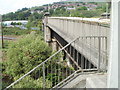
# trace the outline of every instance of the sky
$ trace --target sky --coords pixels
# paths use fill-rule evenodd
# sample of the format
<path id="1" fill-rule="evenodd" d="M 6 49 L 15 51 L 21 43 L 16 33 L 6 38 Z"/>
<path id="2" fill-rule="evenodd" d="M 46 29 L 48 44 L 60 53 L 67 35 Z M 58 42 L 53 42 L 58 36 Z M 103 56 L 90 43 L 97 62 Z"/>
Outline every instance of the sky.
<path id="1" fill-rule="evenodd" d="M 19 9 L 21 9 L 25 7 L 29 8 L 32 7 L 36 6 L 40 6 L 44 4 L 50 4 L 51 3 L 61 1 L 59 0 L 0 0 L 0 14 L 5 14 L 10 12 L 14 12 L 18 10 Z"/>

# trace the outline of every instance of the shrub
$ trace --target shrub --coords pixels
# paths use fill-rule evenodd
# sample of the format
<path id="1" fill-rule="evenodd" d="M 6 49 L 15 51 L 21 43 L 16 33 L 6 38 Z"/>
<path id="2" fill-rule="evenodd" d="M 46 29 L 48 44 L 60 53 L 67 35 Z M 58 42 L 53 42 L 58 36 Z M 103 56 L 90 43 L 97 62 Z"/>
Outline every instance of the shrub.
<path id="1" fill-rule="evenodd" d="M 3 42 L 4 48 L 2 49 L 8 49 L 8 47 L 12 41 L 8 40 L 4 40 Z"/>
<path id="2" fill-rule="evenodd" d="M 27 76 L 24 78 L 18 83 L 14 86 L 12 87 L 15 88 L 43 88 L 43 78 L 41 77 L 36 80 L 35 80 L 29 76 Z M 51 82 L 50 81 L 46 79 L 46 83 L 47 81 L 46 86 L 48 88 L 50 88 Z M 16 78 L 18 78 L 17 76 Z"/>
<path id="3" fill-rule="evenodd" d="M 7 74 L 11 75 L 12 77 L 16 77 L 18 75 L 26 73 L 42 62 L 48 58 L 51 54 L 52 52 L 51 48 L 47 46 L 47 45 L 43 40 L 42 42 L 41 37 L 33 33 L 32 34 L 25 36 L 27 37 L 22 38 L 19 40 L 15 42 L 11 43 L 12 44 L 8 47 L 7 54 L 7 66 L 6 70 Z"/>

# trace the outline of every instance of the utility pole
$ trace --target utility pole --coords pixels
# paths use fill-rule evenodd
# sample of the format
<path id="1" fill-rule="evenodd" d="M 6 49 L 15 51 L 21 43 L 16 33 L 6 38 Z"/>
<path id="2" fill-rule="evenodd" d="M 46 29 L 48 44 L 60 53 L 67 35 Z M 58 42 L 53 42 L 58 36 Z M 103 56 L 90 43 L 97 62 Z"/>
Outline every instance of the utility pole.
<path id="1" fill-rule="evenodd" d="M 3 35 L 2 24 L 2 16 L 0 14 L 0 28 L 1 34 L 2 44 L 2 48 L 4 48 L 3 41 Z"/>

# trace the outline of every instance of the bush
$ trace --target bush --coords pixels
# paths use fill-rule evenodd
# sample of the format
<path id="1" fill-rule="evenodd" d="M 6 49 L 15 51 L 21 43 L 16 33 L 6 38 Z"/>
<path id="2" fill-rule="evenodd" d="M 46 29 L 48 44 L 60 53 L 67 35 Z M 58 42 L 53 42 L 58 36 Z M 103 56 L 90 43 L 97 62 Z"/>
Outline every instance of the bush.
<path id="1" fill-rule="evenodd" d="M 29 76 L 27 76 L 23 79 L 19 82 L 19 83 L 12 87 L 15 88 L 43 88 L 43 78 L 42 77 L 37 79 L 38 80 L 35 80 Z M 50 88 L 51 82 L 46 79 L 46 83 L 47 81 L 46 86 L 48 88 Z M 17 77 L 17 79 L 18 79 L 18 78 Z"/>
<path id="2" fill-rule="evenodd" d="M 8 40 L 4 40 L 3 42 L 4 48 L 2 49 L 8 49 L 8 47 L 12 41 Z"/>
<path id="3" fill-rule="evenodd" d="M 78 8 L 76 9 L 78 10 L 87 10 L 87 7 L 83 6 Z"/>
<path id="4" fill-rule="evenodd" d="M 27 37 L 22 38 L 19 40 L 15 42 L 11 43 L 12 44 L 8 47 L 7 54 L 7 65 L 6 70 L 7 74 L 12 75 L 10 76 L 15 77 L 21 74 L 27 73 L 29 71 L 42 62 L 48 58 L 52 53 L 52 49 L 49 47 L 47 45 L 44 41 L 41 40 L 41 37 L 33 33 L 32 34 L 25 36 Z"/>

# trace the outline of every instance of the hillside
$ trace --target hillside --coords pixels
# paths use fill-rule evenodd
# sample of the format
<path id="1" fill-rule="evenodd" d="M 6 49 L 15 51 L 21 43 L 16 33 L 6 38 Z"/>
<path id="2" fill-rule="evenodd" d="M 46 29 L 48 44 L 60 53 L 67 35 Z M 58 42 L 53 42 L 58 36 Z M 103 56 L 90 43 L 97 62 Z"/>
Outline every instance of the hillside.
<path id="1" fill-rule="evenodd" d="M 85 3 L 73 2 L 75 3 L 67 2 L 55 2 L 57 3 L 49 4 L 48 6 L 48 4 L 41 6 L 34 7 L 30 8 L 24 8 L 20 9 L 13 13 L 14 12 L 11 12 L 7 14 L 2 15 L 3 19 L 3 21 L 16 20 L 34 20 L 41 19 L 43 18 L 43 14 L 49 10 L 50 14 L 50 16 L 65 16 L 70 17 L 68 16 L 77 17 L 100 17 L 100 15 L 106 11 L 106 8 L 105 3 Z"/>

